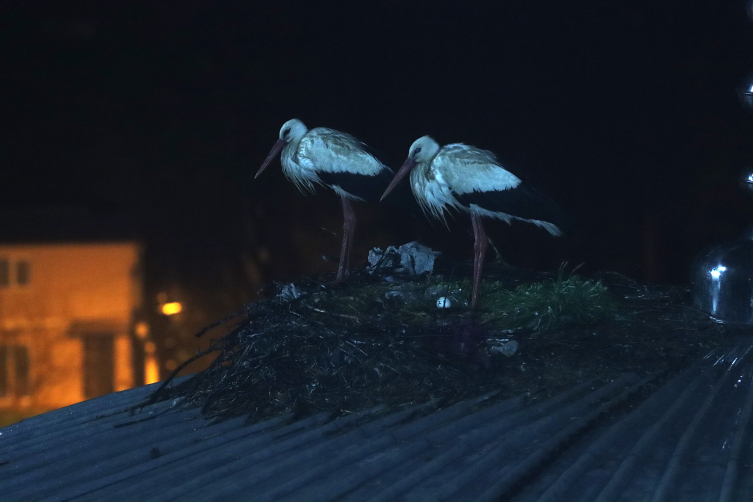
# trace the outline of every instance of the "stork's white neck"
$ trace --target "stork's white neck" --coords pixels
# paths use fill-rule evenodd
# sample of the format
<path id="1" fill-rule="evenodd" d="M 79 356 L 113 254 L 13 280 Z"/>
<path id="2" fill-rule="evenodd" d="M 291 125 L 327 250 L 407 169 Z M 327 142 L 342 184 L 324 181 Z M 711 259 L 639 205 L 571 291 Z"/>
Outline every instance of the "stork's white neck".
<path id="1" fill-rule="evenodd" d="M 314 184 L 322 184 L 321 180 L 317 175 L 313 165 L 299 158 L 298 154 L 300 143 L 303 138 L 297 138 L 286 144 L 281 153 L 281 162 L 284 175 L 303 193 L 314 193 L 315 189 Z"/>
<path id="2" fill-rule="evenodd" d="M 450 207 L 454 207 L 458 209 L 462 209 L 462 205 L 455 199 L 449 186 L 440 173 L 432 169 L 431 162 L 436 155 L 428 161 L 423 161 L 416 165 L 412 171 L 410 177 L 411 188 L 424 213 L 428 213 L 440 220 L 445 221 L 445 211 Z"/>

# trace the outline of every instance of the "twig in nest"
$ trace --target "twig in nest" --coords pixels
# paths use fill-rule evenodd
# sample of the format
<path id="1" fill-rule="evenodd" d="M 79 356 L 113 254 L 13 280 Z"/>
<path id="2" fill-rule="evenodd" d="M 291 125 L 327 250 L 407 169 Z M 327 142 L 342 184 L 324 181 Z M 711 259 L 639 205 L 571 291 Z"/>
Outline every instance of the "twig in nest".
<path id="1" fill-rule="evenodd" d="M 252 313 L 251 310 L 258 310 L 258 303 L 254 303 L 245 305 L 240 309 L 230 314 L 225 317 L 214 322 L 205 327 L 201 330 L 194 336 L 198 338 L 202 336 L 207 332 L 216 327 L 232 319 L 240 316 L 245 314 L 249 315 Z"/>
<path id="2" fill-rule="evenodd" d="M 133 409 L 142 408 L 158 401 L 159 398 L 162 391 L 170 384 L 180 371 L 193 362 L 210 353 L 221 349 L 221 345 L 225 343 L 225 338 L 214 341 L 205 351 L 199 352 L 176 367 L 170 375 L 151 395 L 145 402 L 133 407 Z"/>
<path id="3" fill-rule="evenodd" d="M 331 312 L 311 306 L 306 305 L 308 308 L 316 312 L 325 314 L 336 317 L 353 321 L 360 323 L 360 319 L 357 317 L 344 314 L 337 313 L 335 312 Z"/>

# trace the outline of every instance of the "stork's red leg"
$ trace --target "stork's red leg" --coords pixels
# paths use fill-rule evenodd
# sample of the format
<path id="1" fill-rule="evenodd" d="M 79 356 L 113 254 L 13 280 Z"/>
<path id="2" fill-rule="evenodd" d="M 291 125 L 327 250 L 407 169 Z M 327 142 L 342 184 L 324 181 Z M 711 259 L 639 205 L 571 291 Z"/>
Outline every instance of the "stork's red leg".
<path id="1" fill-rule="evenodd" d="M 337 277 L 335 281 L 337 283 L 341 282 L 348 276 L 350 260 L 350 249 L 353 241 L 356 218 L 350 200 L 344 197 L 341 197 L 343 213 L 343 237 L 341 253 Z"/>
<path id="2" fill-rule="evenodd" d="M 481 216 L 471 212 L 472 222 L 475 240 L 474 245 L 474 261 L 473 284 L 471 304 L 471 308 L 476 308 L 479 296 L 482 271 L 488 240 L 483 225 Z"/>
<path id="3" fill-rule="evenodd" d="M 349 199 L 347 199 L 348 215 L 346 219 L 348 223 L 348 229 L 347 233 L 348 243 L 348 248 L 346 253 L 345 270 L 345 276 L 347 277 L 349 273 L 350 266 L 351 252 L 354 241 L 354 235 L 356 223 L 356 217 L 351 203 Z"/>

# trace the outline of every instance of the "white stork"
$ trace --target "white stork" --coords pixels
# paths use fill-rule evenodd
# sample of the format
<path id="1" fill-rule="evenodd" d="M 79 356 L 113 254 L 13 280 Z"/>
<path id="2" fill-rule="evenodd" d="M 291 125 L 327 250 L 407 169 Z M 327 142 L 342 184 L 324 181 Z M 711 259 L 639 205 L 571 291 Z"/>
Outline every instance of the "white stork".
<path id="1" fill-rule="evenodd" d="M 474 232 L 474 268 L 471 307 L 475 308 L 478 301 L 483 263 L 488 242 L 482 221 L 483 216 L 500 219 L 509 223 L 513 220 L 527 221 L 545 229 L 553 236 L 562 236 L 563 214 L 556 204 L 501 166 L 495 155 L 489 151 L 458 143 L 440 146 L 430 136 L 424 136 L 415 141 L 409 149 L 409 155 L 382 196 L 383 200 L 409 172 L 411 189 L 424 212 L 444 221 L 444 211 L 451 207 L 470 213 Z"/>
<path id="2" fill-rule="evenodd" d="M 356 219 L 350 200 L 377 200 L 393 175 L 393 171 L 386 167 L 364 143 L 348 134 L 328 128 L 319 127 L 309 130 L 299 119 L 290 119 L 280 129 L 279 138 L 255 175 L 256 179 L 282 150 L 281 161 L 284 175 L 303 193 L 314 193 L 316 184 L 327 186 L 335 191 L 341 197 L 344 219 L 342 248 L 336 282 L 340 282 L 347 276 Z"/>

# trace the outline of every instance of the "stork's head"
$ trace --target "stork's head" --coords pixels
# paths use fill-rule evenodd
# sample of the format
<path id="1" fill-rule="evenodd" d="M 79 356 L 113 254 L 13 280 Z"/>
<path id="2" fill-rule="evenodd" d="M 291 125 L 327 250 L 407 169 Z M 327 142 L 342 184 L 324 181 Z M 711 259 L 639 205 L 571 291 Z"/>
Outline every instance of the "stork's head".
<path id="1" fill-rule="evenodd" d="M 284 143 L 296 142 L 300 140 L 306 133 L 308 131 L 303 122 L 298 119 L 291 119 L 284 124 L 280 130 L 279 136 L 279 140 L 286 142 Z"/>
<path id="2" fill-rule="evenodd" d="M 284 124 L 280 130 L 279 138 L 273 147 L 255 176 L 256 179 L 266 168 L 269 164 L 280 152 L 288 143 L 298 143 L 308 130 L 300 119 L 291 119 Z"/>
<path id="3" fill-rule="evenodd" d="M 415 141 L 410 148 L 408 158 L 413 160 L 416 164 L 429 161 L 433 159 L 439 151 L 440 147 L 435 140 L 429 136 L 423 136 Z"/>
<path id="4" fill-rule="evenodd" d="M 380 200 L 383 200 L 403 178 L 407 176 L 416 165 L 425 162 L 431 162 L 438 152 L 440 148 L 436 141 L 428 136 L 423 136 L 414 142 L 410 147 L 408 157 L 398 171 L 390 184 L 385 191 Z"/>

